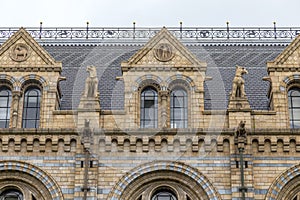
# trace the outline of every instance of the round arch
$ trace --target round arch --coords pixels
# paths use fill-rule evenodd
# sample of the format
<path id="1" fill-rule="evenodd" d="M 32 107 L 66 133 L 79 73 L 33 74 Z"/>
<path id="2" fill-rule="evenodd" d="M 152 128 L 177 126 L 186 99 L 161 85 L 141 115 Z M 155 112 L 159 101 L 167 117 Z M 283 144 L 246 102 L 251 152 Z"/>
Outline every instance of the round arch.
<path id="1" fill-rule="evenodd" d="M 25 191 L 28 189 L 34 191 L 43 197 L 38 199 L 43 199 L 64 200 L 63 195 L 59 186 L 55 180 L 48 174 L 44 171 L 37 167 L 29 163 L 18 161 L 13 161 L 7 160 L 9 161 L 0 161 L 0 190 L 7 187 L 11 187 L 20 188 L 21 191 Z"/>
<path id="2" fill-rule="evenodd" d="M 20 89 L 20 88 L 16 79 L 13 77 L 9 75 L 5 74 L 0 74 L 0 81 L 2 81 L 8 83 L 11 87 L 12 90 L 19 91 Z"/>
<path id="3" fill-rule="evenodd" d="M 45 91 L 49 90 L 49 86 L 47 81 L 42 77 L 36 74 L 30 74 L 25 76 L 24 76 L 19 79 L 20 85 L 21 83 L 21 88 L 23 88 L 25 84 L 29 81 L 35 81 L 42 85 L 43 91 Z"/>
<path id="4" fill-rule="evenodd" d="M 269 188 L 265 199 L 268 200 L 288 200 L 293 198 L 293 196 L 300 192 L 300 188 L 299 184 L 300 180 L 300 164 L 296 164 L 298 165 L 293 166 L 286 170 L 282 173 L 274 180 Z"/>
<path id="5" fill-rule="evenodd" d="M 134 89 L 135 91 L 139 89 L 143 90 L 142 89 L 148 86 L 152 86 L 156 88 L 158 90 L 160 90 L 162 87 L 163 80 L 159 77 L 155 75 L 151 74 L 147 74 L 147 75 L 142 76 L 138 78 L 135 82 Z"/>
<path id="6" fill-rule="evenodd" d="M 181 74 L 178 74 L 174 75 L 170 77 L 166 80 L 166 85 L 167 83 L 168 88 L 172 88 L 174 86 L 172 85 L 176 85 L 178 84 L 183 85 L 186 89 L 190 90 L 195 89 L 196 86 L 194 82 L 190 77 L 189 77 Z"/>
<path id="7" fill-rule="evenodd" d="M 193 198 L 191 199 L 200 200 L 204 199 L 215 200 L 219 200 L 221 199 L 220 195 L 208 179 L 201 173 L 196 169 L 192 167 L 180 162 L 166 161 L 155 161 L 143 164 L 133 169 L 123 176 L 115 185 L 109 194 L 107 198 L 108 200 L 115 199 L 134 199 L 138 197 L 135 193 L 141 192 L 146 188 L 151 188 L 150 183 L 155 183 L 155 185 L 164 185 L 171 188 L 175 188 L 174 183 L 179 184 L 181 189 L 187 190 L 187 194 Z"/>

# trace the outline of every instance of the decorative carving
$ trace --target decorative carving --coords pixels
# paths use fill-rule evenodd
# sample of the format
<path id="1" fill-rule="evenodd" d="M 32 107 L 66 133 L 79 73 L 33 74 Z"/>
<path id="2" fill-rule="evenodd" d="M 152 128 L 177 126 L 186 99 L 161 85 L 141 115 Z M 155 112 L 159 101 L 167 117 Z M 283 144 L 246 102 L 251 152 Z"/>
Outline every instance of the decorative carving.
<path id="1" fill-rule="evenodd" d="M 28 45 L 27 45 L 23 43 L 18 43 L 14 45 L 11 49 L 10 56 L 13 60 L 18 62 L 22 62 L 28 59 L 29 55 L 29 49 Z"/>
<path id="2" fill-rule="evenodd" d="M 245 82 L 243 78 L 242 79 L 242 75 L 247 74 L 248 74 L 248 71 L 243 67 L 237 65 L 236 67 L 236 71 L 234 79 L 233 78 L 233 83 L 231 95 L 232 98 L 244 98 L 246 96 L 244 86 L 244 82 Z"/>
<path id="3" fill-rule="evenodd" d="M 162 43 L 158 45 L 154 50 L 154 55 L 156 59 L 162 62 L 166 62 L 171 60 L 174 56 L 174 52 L 173 51 L 172 46 L 166 43 Z"/>
<path id="4" fill-rule="evenodd" d="M 247 134 L 246 132 L 245 125 L 246 121 L 240 121 L 239 125 L 236 132 L 236 137 L 242 137 L 246 138 Z"/>
<path id="5" fill-rule="evenodd" d="M 98 81 L 96 67 L 94 66 L 87 66 L 87 70 L 86 70 L 89 74 L 89 75 L 86 80 L 85 84 L 85 88 L 83 96 L 86 97 L 97 97 L 98 95 Z"/>

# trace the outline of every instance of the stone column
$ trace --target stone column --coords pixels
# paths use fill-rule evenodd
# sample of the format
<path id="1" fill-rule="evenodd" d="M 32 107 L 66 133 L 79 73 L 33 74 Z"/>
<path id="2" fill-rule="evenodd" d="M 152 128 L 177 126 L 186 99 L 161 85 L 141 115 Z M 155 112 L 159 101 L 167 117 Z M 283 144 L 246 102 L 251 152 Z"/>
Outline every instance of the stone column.
<path id="1" fill-rule="evenodd" d="M 169 92 L 166 90 L 162 91 L 160 91 L 161 103 L 161 113 L 160 111 L 161 117 L 161 124 L 160 124 L 162 128 L 167 128 L 168 126 L 168 116 L 167 112 L 168 108 L 167 105 L 168 105 L 167 103 L 169 95 Z"/>
<path id="2" fill-rule="evenodd" d="M 18 111 L 19 103 L 21 95 L 21 92 L 19 91 L 13 91 L 12 96 L 13 94 L 12 105 L 11 104 L 12 112 L 12 119 L 11 123 L 12 123 L 11 127 L 14 128 L 16 128 L 18 123 Z"/>

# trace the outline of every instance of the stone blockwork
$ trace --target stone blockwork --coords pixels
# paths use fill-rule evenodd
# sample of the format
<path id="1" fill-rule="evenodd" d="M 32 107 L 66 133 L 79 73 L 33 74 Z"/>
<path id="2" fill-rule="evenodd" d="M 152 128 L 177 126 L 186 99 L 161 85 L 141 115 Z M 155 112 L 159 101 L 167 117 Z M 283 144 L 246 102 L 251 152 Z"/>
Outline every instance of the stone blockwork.
<path id="1" fill-rule="evenodd" d="M 263 78 L 269 85 L 269 90 L 266 94 L 269 105 L 268 109 L 260 110 L 252 109 L 250 99 L 247 95 L 247 77 L 251 71 L 251 66 L 241 74 L 236 73 L 226 84 L 232 85 L 231 93 L 213 95 L 228 96 L 227 109 L 205 110 L 205 88 L 214 77 L 207 76 L 208 67 L 214 68 L 209 60 L 202 61 L 190 52 L 188 48 L 165 28 L 159 32 L 137 51 L 127 53 L 125 62 L 119 51 L 118 58 L 107 62 L 116 65 L 119 71 L 112 78 L 123 84 L 124 88 L 123 94 L 118 94 L 117 102 L 123 96 L 124 105 L 115 110 L 103 109 L 110 107 L 101 102 L 102 94 L 114 98 L 113 94 L 97 92 L 98 87 L 109 83 L 102 82 L 97 70 L 107 71 L 111 68 L 92 67 L 94 72 L 86 78 L 82 74 L 76 75 L 84 85 L 82 91 L 68 91 L 66 95 L 78 95 L 66 98 L 72 99 L 72 105 L 68 105 L 69 110 L 59 109 L 65 94 L 61 93 L 61 81 L 69 82 L 61 75 L 65 64 L 56 60 L 42 47 L 35 41 L 25 29 L 21 28 L 18 32 L 0 46 L 0 89 L 4 88 L 11 91 L 11 105 L 7 107 L 1 105 L 1 109 L 9 109 L 9 126 L 0 129 L 0 196 L 11 189 L 17 190 L 24 195 L 24 199 L 87 200 L 148 200 L 161 190 L 165 190 L 177 196 L 179 200 L 221 200 L 241 200 L 242 172 L 242 163 L 244 176 L 245 195 L 247 200 L 280 199 L 299 199 L 300 132 L 296 129 L 291 129 L 288 98 L 288 89 L 300 86 L 300 35 L 295 39 L 286 49 L 272 61 L 268 62 L 266 70 L 267 76 Z M 23 128 L 24 104 L 24 96 L 26 89 L 32 86 L 39 88 L 41 92 L 38 127 L 33 128 Z M 141 119 L 141 92 L 149 86 L 157 92 L 157 126 L 153 128 L 142 128 L 140 123 Z M 171 92 L 178 87 L 187 92 L 187 128 L 176 128 L 171 123 Z M 239 136 L 238 124 L 245 124 L 243 136 Z M 110 60 L 110 56 L 98 58 L 96 53 L 91 60 Z M 68 66 L 69 78 L 73 67 Z M 118 52 L 118 45 L 110 48 Z M 6 96 L 1 94 L 1 100 Z M 78 102 L 78 107 L 73 106 Z M 77 46 L 71 46 L 76 50 Z M 245 79 L 241 77 L 244 73 Z"/>

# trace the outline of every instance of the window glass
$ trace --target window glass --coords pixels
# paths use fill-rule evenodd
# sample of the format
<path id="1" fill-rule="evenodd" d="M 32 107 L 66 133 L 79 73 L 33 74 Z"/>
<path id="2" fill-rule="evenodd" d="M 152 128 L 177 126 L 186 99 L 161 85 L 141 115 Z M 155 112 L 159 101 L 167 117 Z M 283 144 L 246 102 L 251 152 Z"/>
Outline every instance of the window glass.
<path id="1" fill-rule="evenodd" d="M 154 194 L 151 199 L 152 200 L 177 200 L 176 196 L 173 194 L 174 193 L 168 190 L 160 190 Z"/>
<path id="2" fill-rule="evenodd" d="M 0 90 L 0 128 L 7 128 L 9 127 L 10 115 L 10 111 L 12 96 L 11 90 L 7 87 L 1 87 Z"/>
<path id="3" fill-rule="evenodd" d="M 0 199 L 1 200 L 23 200 L 23 196 L 21 192 L 17 190 L 11 189 L 9 190 L 7 190 L 2 193 L 1 192 Z"/>
<path id="4" fill-rule="evenodd" d="M 187 128 L 188 121 L 187 117 L 188 119 L 187 110 L 188 112 L 187 105 L 187 94 L 185 90 L 181 88 L 176 88 L 171 92 L 170 107 L 170 114 L 171 128 Z"/>
<path id="5" fill-rule="evenodd" d="M 148 87 L 144 89 L 141 94 L 141 99 L 140 106 L 141 104 L 140 113 L 140 124 L 141 128 L 157 128 L 157 122 L 158 114 L 157 116 L 158 110 L 157 112 L 158 105 L 157 107 L 158 101 L 157 91 L 155 90 L 151 87 Z"/>
<path id="6" fill-rule="evenodd" d="M 39 89 L 35 87 L 30 87 L 30 88 L 26 90 L 24 97 L 23 114 L 22 127 L 25 128 L 37 128 L 39 127 L 40 113 L 40 107 L 41 93 Z"/>
<path id="7" fill-rule="evenodd" d="M 291 128 L 300 128 L 300 89 L 295 87 L 293 88 L 291 88 L 288 92 L 288 103 L 289 108 L 290 124 Z"/>

